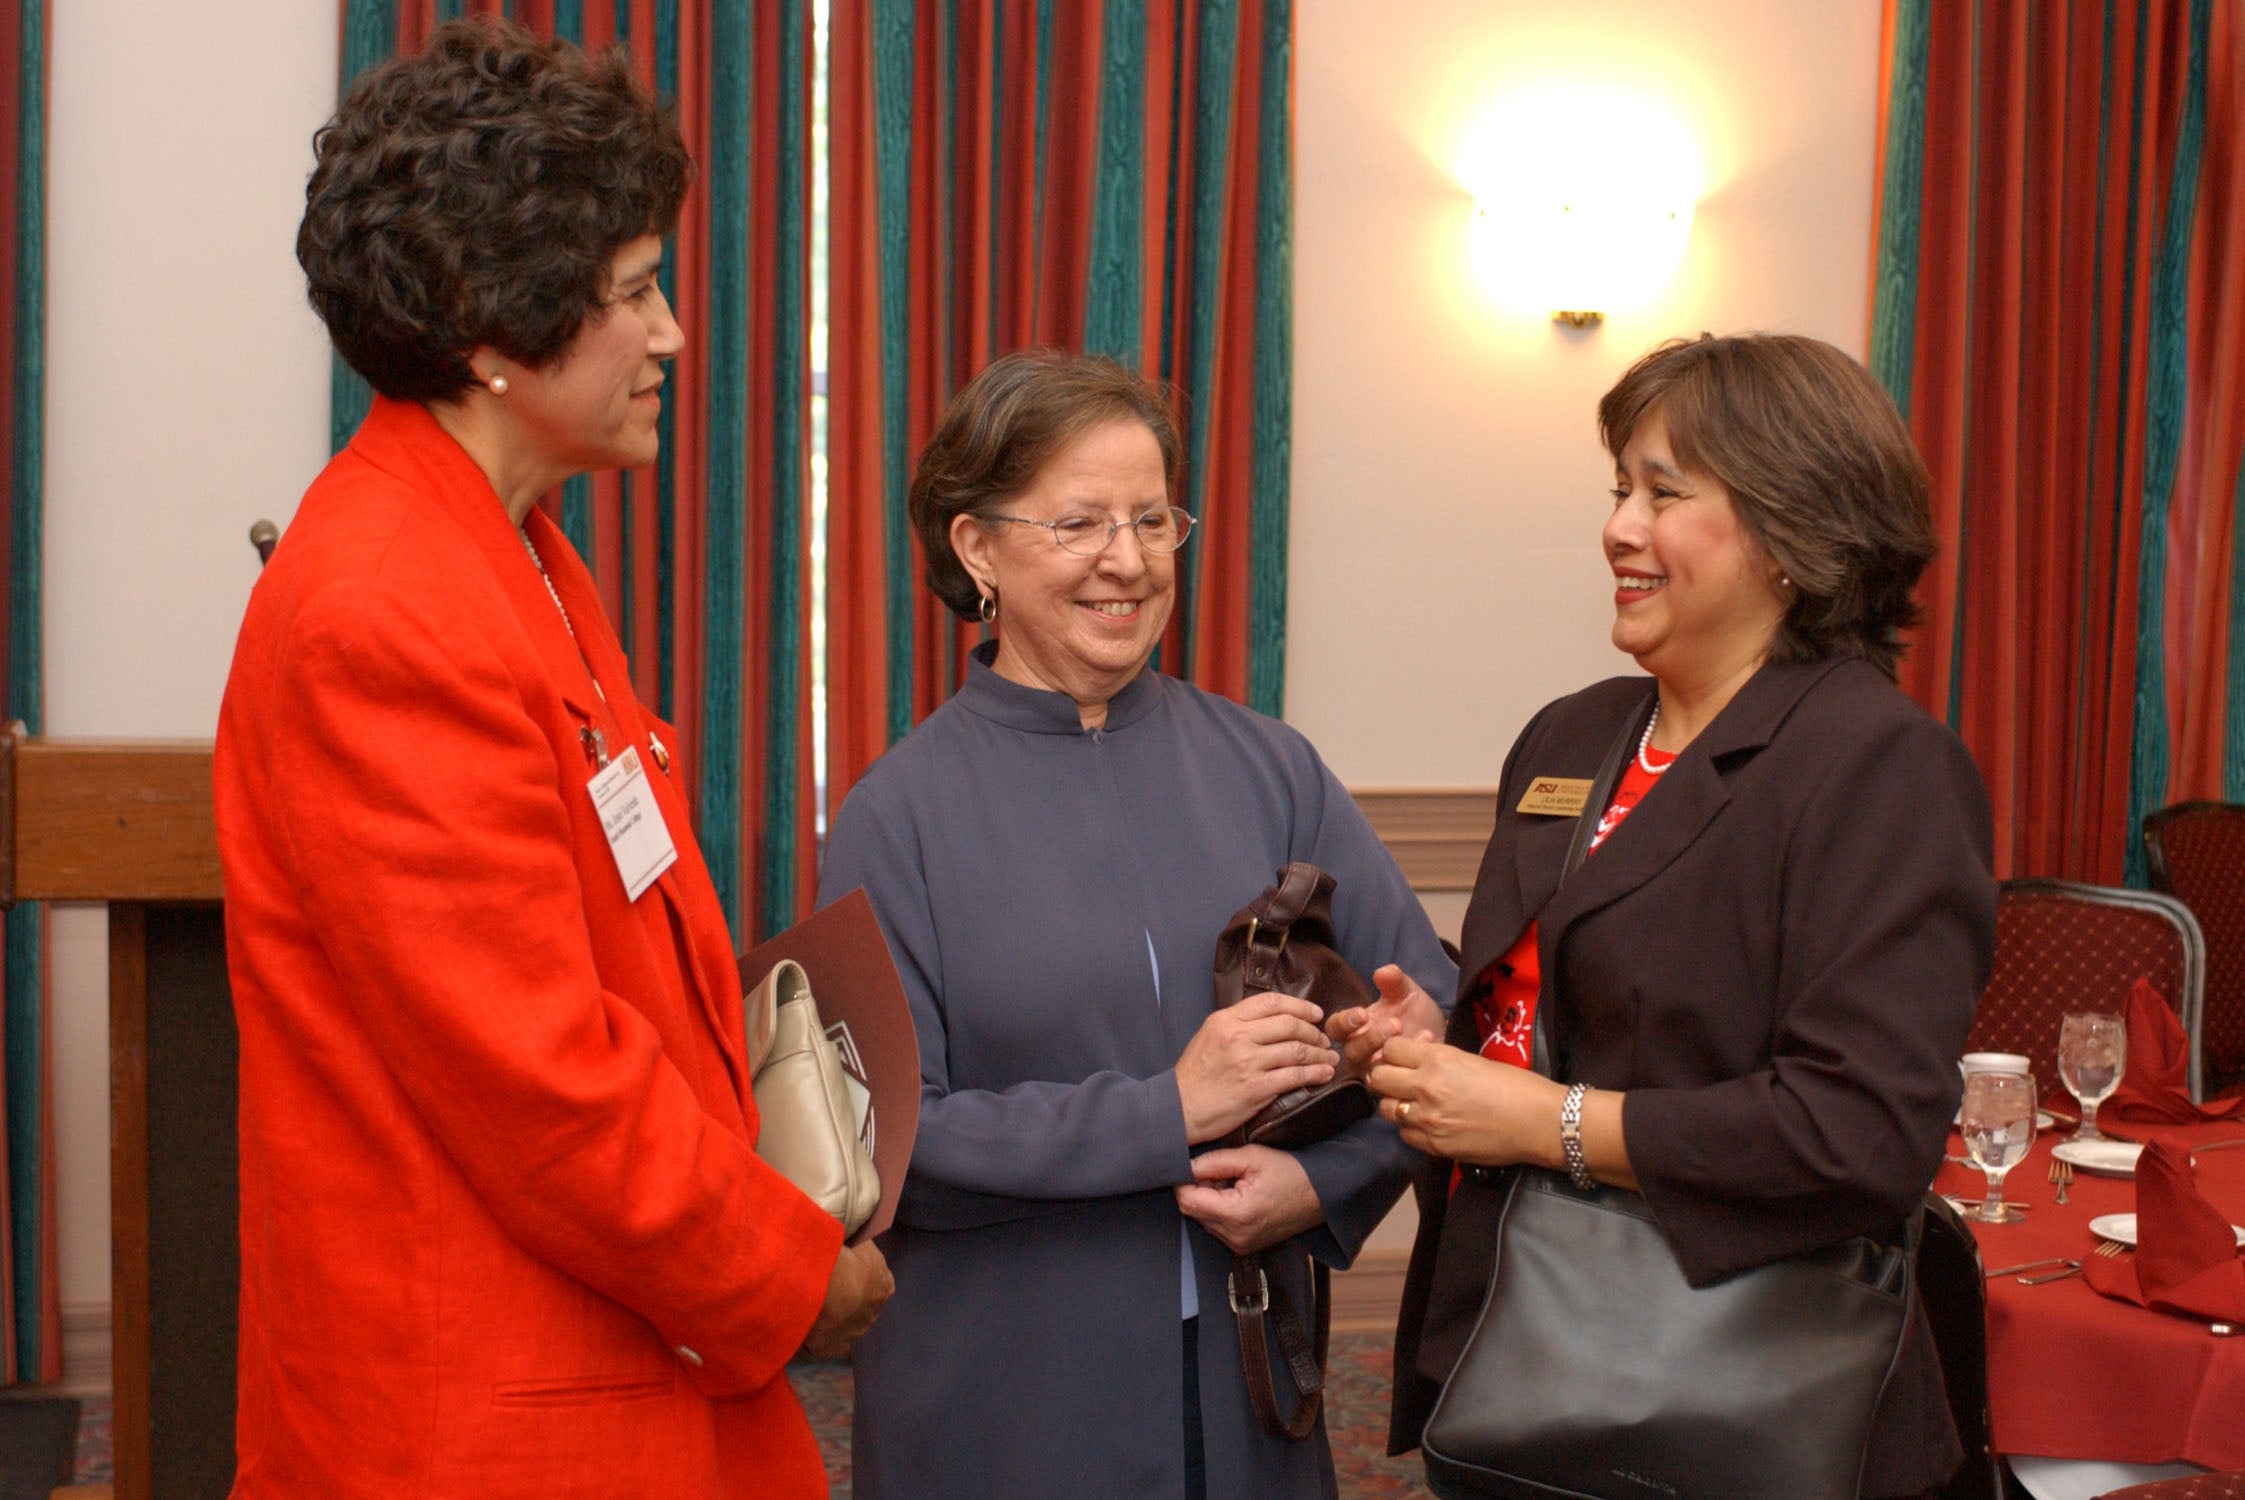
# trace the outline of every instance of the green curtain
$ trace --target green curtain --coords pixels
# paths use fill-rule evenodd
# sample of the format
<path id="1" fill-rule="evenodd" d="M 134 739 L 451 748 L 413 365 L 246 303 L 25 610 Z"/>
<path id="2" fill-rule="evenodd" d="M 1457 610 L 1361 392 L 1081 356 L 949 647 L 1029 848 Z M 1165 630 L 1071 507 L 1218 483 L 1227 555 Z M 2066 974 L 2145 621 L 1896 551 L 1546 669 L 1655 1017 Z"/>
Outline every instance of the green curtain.
<path id="1" fill-rule="evenodd" d="M 38 734 L 42 721 L 42 593 L 44 250 L 44 199 L 48 8 L 43 0 L 12 0 L 0 22 L 0 67 L 5 67 L 5 99 L 0 101 L 0 161 L 10 213 L 0 231 L 0 266 L 6 275 L 9 366 L 0 422 L 5 422 L 9 464 L 5 549 L 4 718 Z M 4 1119 L 6 1154 L 6 1380 L 48 1381 L 60 1378 L 62 1357 L 55 1243 L 44 912 L 29 902 L 7 912 L 4 927 Z"/>

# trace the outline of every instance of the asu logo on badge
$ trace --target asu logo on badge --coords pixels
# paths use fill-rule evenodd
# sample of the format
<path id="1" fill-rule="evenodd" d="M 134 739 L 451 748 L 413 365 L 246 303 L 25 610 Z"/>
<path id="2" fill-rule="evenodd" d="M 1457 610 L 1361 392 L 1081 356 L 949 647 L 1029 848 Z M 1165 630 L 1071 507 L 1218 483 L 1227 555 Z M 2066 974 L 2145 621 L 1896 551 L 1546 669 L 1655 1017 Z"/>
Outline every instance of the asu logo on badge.
<path id="1" fill-rule="evenodd" d="M 1593 784 L 1591 779 L 1536 777 L 1530 783 L 1517 808 L 1521 815 L 1558 816 L 1577 816 L 1587 803 Z"/>

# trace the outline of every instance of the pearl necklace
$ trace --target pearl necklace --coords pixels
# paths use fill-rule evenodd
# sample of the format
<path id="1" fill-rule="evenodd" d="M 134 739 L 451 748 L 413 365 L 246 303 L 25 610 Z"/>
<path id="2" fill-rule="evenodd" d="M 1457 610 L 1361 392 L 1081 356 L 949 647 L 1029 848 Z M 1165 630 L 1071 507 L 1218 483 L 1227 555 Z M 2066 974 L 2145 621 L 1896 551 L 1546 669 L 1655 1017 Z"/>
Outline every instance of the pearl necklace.
<path id="1" fill-rule="evenodd" d="M 568 632 L 575 639 L 574 627 L 537 550 L 525 532 L 517 531 L 522 541 L 560 615 Z"/>
<path id="2" fill-rule="evenodd" d="M 1657 767 L 1651 764 L 1647 756 L 1650 742 L 1659 719 L 1660 707 L 1656 700 L 1655 708 L 1641 736 L 1637 752 L 1638 765 L 1648 774 L 1657 776 L 1665 771 L 1673 762 L 1673 758 L 1667 763 Z"/>

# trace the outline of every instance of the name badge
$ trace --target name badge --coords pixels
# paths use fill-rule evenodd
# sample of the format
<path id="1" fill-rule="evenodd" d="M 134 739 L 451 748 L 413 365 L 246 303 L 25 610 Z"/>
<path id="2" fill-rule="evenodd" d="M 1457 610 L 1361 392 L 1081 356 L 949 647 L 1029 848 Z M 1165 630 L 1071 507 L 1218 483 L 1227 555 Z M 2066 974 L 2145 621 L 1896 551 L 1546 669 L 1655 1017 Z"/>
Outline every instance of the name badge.
<path id="1" fill-rule="evenodd" d="M 1593 780 L 1549 777 L 1538 777 L 1532 781 L 1516 809 L 1523 815 L 1578 816 L 1587 803 L 1593 786 Z"/>
<path id="2" fill-rule="evenodd" d="M 588 787 L 629 900 L 634 902 L 677 858 L 677 851 L 650 788 L 635 747 L 628 747 L 589 779 Z"/>

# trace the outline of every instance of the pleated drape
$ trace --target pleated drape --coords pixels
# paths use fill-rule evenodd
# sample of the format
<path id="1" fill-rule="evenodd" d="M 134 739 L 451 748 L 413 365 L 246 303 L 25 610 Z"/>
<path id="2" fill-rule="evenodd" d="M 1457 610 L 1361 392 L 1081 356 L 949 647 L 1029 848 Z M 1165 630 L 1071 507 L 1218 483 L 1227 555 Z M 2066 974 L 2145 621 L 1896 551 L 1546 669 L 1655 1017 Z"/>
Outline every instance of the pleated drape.
<path id="1" fill-rule="evenodd" d="M 1870 362 L 1904 412 L 1933 472 L 1942 554 L 1924 589 L 1928 616 L 1902 672 L 1905 688 L 1956 727 L 1978 760 L 1995 808 L 1999 872 L 2142 884 L 2141 816 L 2166 801 L 2245 797 L 2245 540 L 2236 520 L 2245 481 L 2245 15 L 2233 0 L 1888 0 Z"/>
<path id="2" fill-rule="evenodd" d="M 42 725 L 42 525 L 45 148 L 49 8 L 45 0 L 9 0 L 0 10 L 0 284 L 0 342 L 9 351 L 5 390 L 0 392 L 0 441 L 8 456 L 7 513 L 0 530 L 0 577 L 7 591 L 0 627 L 6 638 L 0 653 L 0 722 L 20 720 L 35 734 Z M 0 940 L 5 1005 L 0 1005 L 0 1069 L 4 1069 L 4 1253 L 0 1253 L 0 1318 L 5 1318 L 5 1380 L 49 1381 L 61 1378 L 62 1358 L 56 1256 L 50 1075 L 50 1036 L 43 906 L 28 902 L 7 912 Z"/>
<path id="3" fill-rule="evenodd" d="M 903 508 L 911 463 L 950 395 L 996 354 L 1048 344 L 1109 355 L 1176 388 L 1188 455 L 1180 500 L 1202 523 L 1181 559 L 1179 606 L 1159 651 L 1163 668 L 1274 715 L 1281 710 L 1291 409 L 1291 3 L 1281 0 L 866 0 L 832 7 L 828 553 L 828 810 L 868 764 L 953 690 L 975 635 L 925 592 Z"/>
<path id="4" fill-rule="evenodd" d="M 666 385 L 661 458 L 652 470 L 579 476 L 545 502 L 591 569 L 632 666 L 635 691 L 676 727 L 693 788 L 698 836 L 737 936 L 748 943 L 807 914 L 814 876 L 808 584 L 808 149 L 810 110 L 810 0 L 342 0 L 343 84 L 372 61 L 418 46 L 438 23 L 464 15 L 506 14 L 533 30 L 598 48 L 623 43 L 642 82 L 676 106 L 689 149 L 700 167 L 661 277 L 688 339 Z M 364 383 L 337 365 L 332 438 L 345 442 L 366 408 Z"/>

